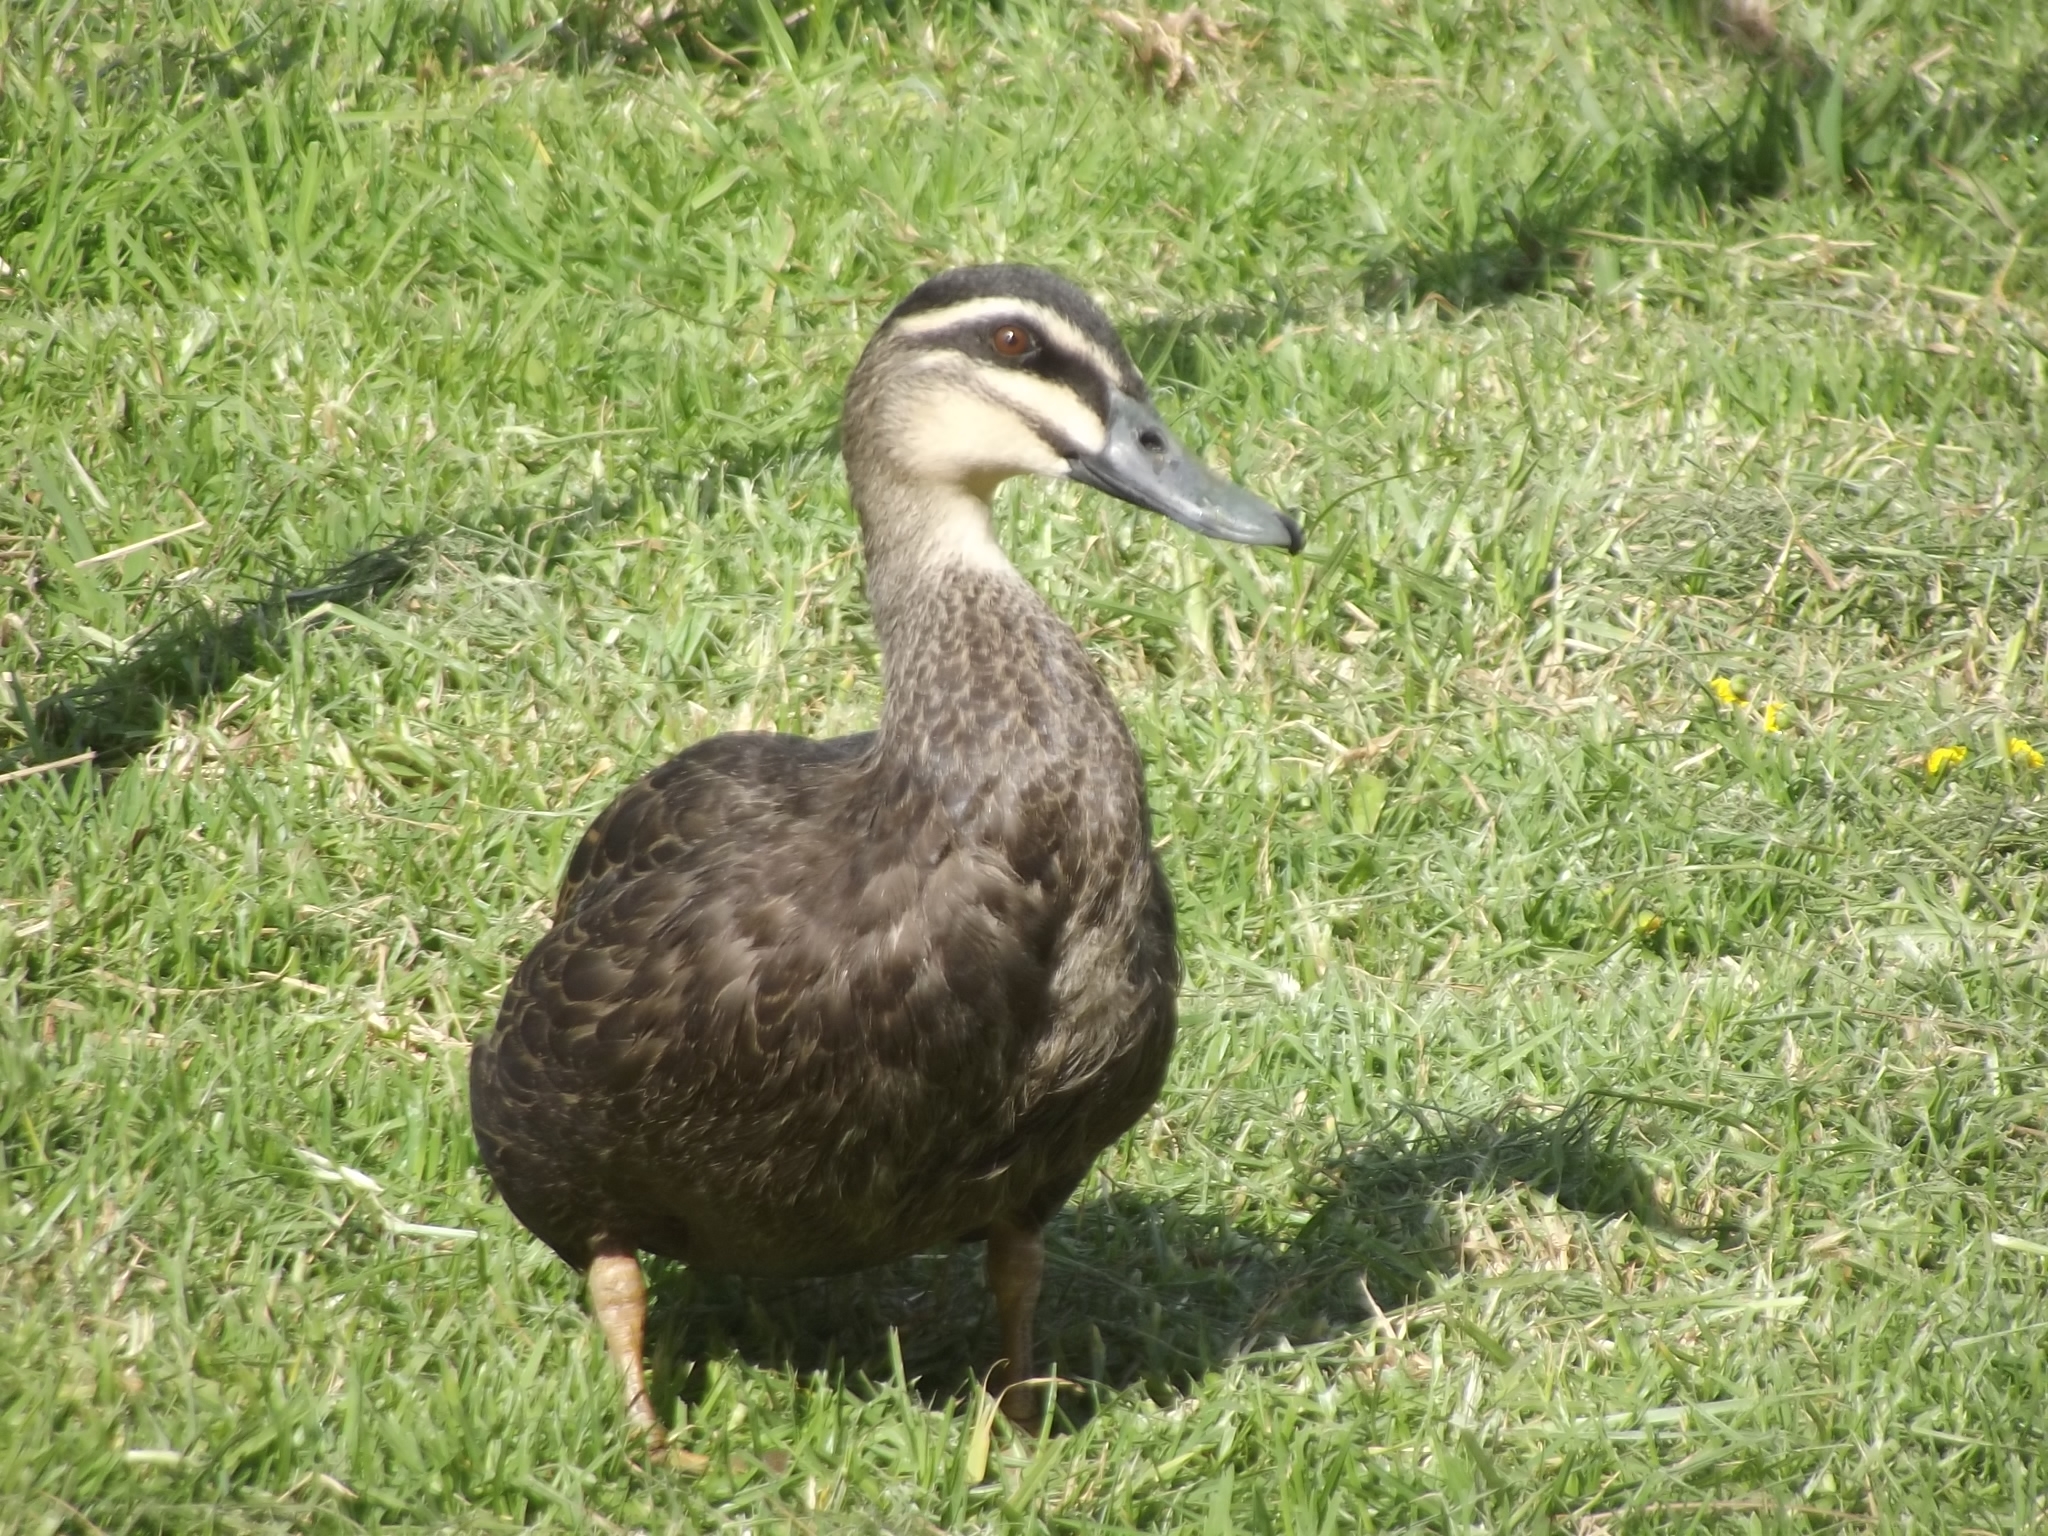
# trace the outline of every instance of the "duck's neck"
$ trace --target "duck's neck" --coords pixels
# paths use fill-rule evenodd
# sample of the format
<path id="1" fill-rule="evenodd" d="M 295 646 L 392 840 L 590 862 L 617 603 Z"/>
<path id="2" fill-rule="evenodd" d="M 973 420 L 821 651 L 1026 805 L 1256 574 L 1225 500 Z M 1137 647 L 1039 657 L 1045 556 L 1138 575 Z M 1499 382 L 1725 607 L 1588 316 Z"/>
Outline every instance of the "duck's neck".
<path id="1" fill-rule="evenodd" d="M 987 502 L 956 492 L 951 500 L 929 499 L 916 520 L 900 517 L 889 526 L 863 515 L 870 597 L 882 651 L 885 698 L 880 735 L 883 758 L 911 773 L 960 812 L 1040 787 L 1100 778 L 1096 793 L 1141 801 L 1137 760 L 1126 729 L 1078 639 L 1002 554 L 990 532 Z M 891 537 L 904 527 L 916 529 L 916 537 Z"/>

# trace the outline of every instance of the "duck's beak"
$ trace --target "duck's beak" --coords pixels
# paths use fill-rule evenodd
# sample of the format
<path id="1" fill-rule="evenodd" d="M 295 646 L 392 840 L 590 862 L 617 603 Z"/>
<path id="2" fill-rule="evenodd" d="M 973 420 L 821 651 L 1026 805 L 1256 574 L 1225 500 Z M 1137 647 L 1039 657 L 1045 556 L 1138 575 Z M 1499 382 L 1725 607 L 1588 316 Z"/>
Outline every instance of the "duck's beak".
<path id="1" fill-rule="evenodd" d="M 1242 544 L 1280 546 L 1298 554 L 1304 543 L 1300 524 L 1246 489 L 1213 473 L 1174 437 L 1150 403 L 1115 390 L 1111 400 L 1106 440 L 1101 450 L 1069 457 L 1069 477 L 1140 507 L 1154 511 L 1207 536 Z"/>

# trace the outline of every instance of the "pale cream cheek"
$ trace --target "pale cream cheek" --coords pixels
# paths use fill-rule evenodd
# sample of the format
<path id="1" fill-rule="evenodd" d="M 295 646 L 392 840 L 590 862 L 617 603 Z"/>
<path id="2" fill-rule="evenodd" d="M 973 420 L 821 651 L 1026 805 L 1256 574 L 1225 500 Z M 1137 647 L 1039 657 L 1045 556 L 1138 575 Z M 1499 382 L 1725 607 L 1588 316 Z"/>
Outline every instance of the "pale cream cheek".
<path id="1" fill-rule="evenodd" d="M 1099 451 L 1106 441 L 1106 425 L 1096 411 L 1066 386 L 1029 373 L 1015 372 L 984 375 L 978 382 L 981 389 L 1014 401 L 1020 413 L 1053 427 L 1063 439 L 1087 454 Z"/>
<path id="2" fill-rule="evenodd" d="M 983 487 L 1017 474 L 1065 475 L 1067 461 L 1011 410 L 964 392 L 925 398 L 904 415 L 893 455 L 910 478 L 932 484 Z"/>

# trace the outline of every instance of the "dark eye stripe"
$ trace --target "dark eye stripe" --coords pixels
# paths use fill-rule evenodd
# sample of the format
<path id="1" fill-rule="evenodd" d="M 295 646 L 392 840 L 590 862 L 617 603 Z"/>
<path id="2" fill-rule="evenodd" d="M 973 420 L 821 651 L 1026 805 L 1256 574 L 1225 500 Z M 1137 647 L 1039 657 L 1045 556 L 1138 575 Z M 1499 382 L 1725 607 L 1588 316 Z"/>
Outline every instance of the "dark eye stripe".
<path id="1" fill-rule="evenodd" d="M 921 349 L 959 351 L 975 361 L 1002 368 L 1030 372 L 1067 387 L 1106 421 L 1113 381 L 1105 378 L 1096 363 L 1067 352 L 1021 318 L 1013 322 L 982 320 L 963 322 L 960 326 L 919 336 L 916 341 Z M 1005 323 L 1013 323 L 1029 332 L 1037 344 L 1034 350 L 1022 357 L 1010 358 L 997 353 L 992 342 L 993 333 Z"/>
<path id="2" fill-rule="evenodd" d="M 1111 384 L 1092 363 L 1041 343 L 1039 351 L 1021 365 L 1047 379 L 1064 385 L 1081 399 L 1105 422 L 1109 416 Z"/>

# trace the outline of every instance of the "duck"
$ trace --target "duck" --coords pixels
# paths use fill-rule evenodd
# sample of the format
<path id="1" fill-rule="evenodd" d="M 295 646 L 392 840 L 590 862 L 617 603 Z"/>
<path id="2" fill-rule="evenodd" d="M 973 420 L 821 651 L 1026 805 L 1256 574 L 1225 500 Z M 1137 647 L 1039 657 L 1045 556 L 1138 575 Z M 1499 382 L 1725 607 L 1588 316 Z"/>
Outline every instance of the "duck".
<path id="1" fill-rule="evenodd" d="M 721 733 L 690 746 L 620 793 L 572 852 L 548 930 L 522 959 L 469 1063 L 470 1108 L 480 1161 L 513 1217 L 583 1276 L 633 1426 L 660 1445 L 665 1429 L 645 1372 L 646 1254 L 706 1271 L 773 1278 L 846 1274 L 949 1244 L 982 1242 L 1000 1341 L 985 1388 L 1020 1426 L 1044 1424 L 1032 1349 L 1048 1222 L 1161 1091 L 1174 1043 L 1180 975 L 1173 900 L 1153 845 L 1142 763 L 1131 733 L 1082 642 L 1003 554 L 991 518 L 996 487 L 1021 475 L 1074 481 L 1223 541 L 1301 551 L 1301 524 L 1192 455 L 1167 427 L 1111 321 L 1078 285 L 1034 266 L 986 264 L 933 275 L 894 305 L 865 345 L 844 393 L 839 445 L 859 529 L 884 693 L 876 729 L 828 740 L 771 732 Z"/>

